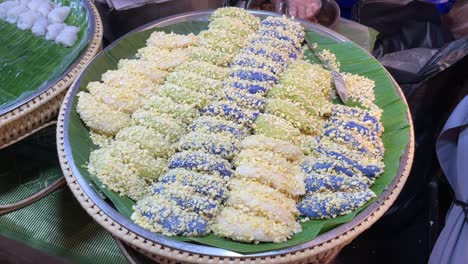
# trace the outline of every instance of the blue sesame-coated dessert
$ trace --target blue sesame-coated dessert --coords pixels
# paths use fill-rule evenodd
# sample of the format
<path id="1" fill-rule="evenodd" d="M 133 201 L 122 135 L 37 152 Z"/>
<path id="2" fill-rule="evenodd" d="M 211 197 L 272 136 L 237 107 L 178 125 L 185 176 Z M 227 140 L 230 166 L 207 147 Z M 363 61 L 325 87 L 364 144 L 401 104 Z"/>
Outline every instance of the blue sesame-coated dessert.
<path id="1" fill-rule="evenodd" d="M 230 163 L 220 157 L 212 154 L 208 154 L 202 151 L 185 151 L 178 153 L 174 154 L 169 160 L 169 169 L 180 168 L 202 172 L 213 173 L 217 173 L 222 176 L 226 176 L 231 177 L 233 174 Z"/>
<path id="2" fill-rule="evenodd" d="M 152 231 L 171 236 L 175 235 L 196 236 L 203 236 L 207 234 L 208 220 L 196 213 L 184 210 L 176 204 L 157 195 L 152 195 L 139 200 L 134 207 L 134 212 L 132 216 L 133 221 L 143 227 Z"/>
<path id="3" fill-rule="evenodd" d="M 253 94 L 240 90 L 226 88 L 223 92 L 224 98 L 230 101 L 231 101 L 235 102 L 238 106 L 248 108 L 254 110 L 263 110 L 263 109 L 265 105 L 265 98 L 256 94 Z"/>
<path id="4" fill-rule="evenodd" d="M 361 179 L 358 177 L 352 177 L 341 175 L 320 174 L 313 172 L 305 175 L 305 184 L 306 192 L 310 193 L 325 192 L 335 192 L 339 191 L 348 192 L 353 191 L 366 190 L 368 187 L 365 180 Z"/>
<path id="5" fill-rule="evenodd" d="M 181 149 L 186 150 L 201 150 L 207 153 L 218 155 L 223 158 L 227 159 L 231 159 L 233 155 L 237 152 L 239 141 L 235 136 L 224 133 L 215 133 L 195 132 L 191 132 L 181 138 L 179 145 Z"/>
<path id="6" fill-rule="evenodd" d="M 252 94 L 258 94 L 263 95 L 267 93 L 271 86 L 266 83 L 263 83 L 251 81 L 247 81 L 233 78 L 233 79 L 228 80 L 228 86 L 241 90 L 246 91 Z"/>
<path id="7" fill-rule="evenodd" d="M 231 72 L 230 77 L 235 78 L 241 80 L 253 81 L 271 83 L 277 83 L 278 81 L 278 77 L 271 73 L 271 72 L 259 69 L 251 68 L 234 68 Z"/>
<path id="8" fill-rule="evenodd" d="M 219 117 L 213 116 L 201 116 L 192 123 L 191 130 L 195 132 L 199 131 L 216 133 L 221 132 L 228 133 L 233 135 L 238 138 L 245 138 L 248 134 L 246 128 L 239 124 Z"/>
<path id="9" fill-rule="evenodd" d="M 215 116 L 219 116 L 243 125 L 251 126 L 259 114 L 259 110 L 253 110 L 243 109 L 233 102 L 227 101 L 222 101 L 211 103 L 201 110 L 202 115 Z"/>
<path id="10" fill-rule="evenodd" d="M 165 199 L 174 201 L 175 203 L 183 209 L 202 215 L 209 217 L 212 217 L 219 209 L 220 201 L 212 198 L 208 196 L 199 194 L 192 188 L 190 188 L 176 184 L 172 184 L 162 183 L 158 182 L 160 183 L 156 183 L 152 186 L 153 196 L 158 195 Z"/>
<path id="11" fill-rule="evenodd" d="M 334 217 L 352 212 L 354 210 L 363 205 L 368 201 L 375 197 L 375 193 L 369 189 L 364 191 L 354 192 L 344 192 L 322 193 L 311 195 L 306 195 L 297 206 L 298 209 L 301 214 L 312 219 L 320 219 Z"/>
<path id="12" fill-rule="evenodd" d="M 227 197 L 225 185 L 226 180 L 218 175 L 214 174 L 201 173 L 194 171 L 179 168 L 170 170 L 166 173 L 160 177 L 160 183 L 171 184 L 178 184 L 182 186 L 189 186 L 195 189 L 196 192 L 213 198 L 214 199 L 225 200 Z"/>

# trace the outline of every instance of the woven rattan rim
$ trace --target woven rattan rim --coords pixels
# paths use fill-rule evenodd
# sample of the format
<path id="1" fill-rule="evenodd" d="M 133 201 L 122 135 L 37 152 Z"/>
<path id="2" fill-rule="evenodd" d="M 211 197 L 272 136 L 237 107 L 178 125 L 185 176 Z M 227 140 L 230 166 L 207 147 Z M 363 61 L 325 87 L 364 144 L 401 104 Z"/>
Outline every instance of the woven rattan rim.
<path id="1" fill-rule="evenodd" d="M 36 132 L 48 122 L 57 116 L 62 100 L 66 93 L 66 91 L 85 67 L 95 56 L 101 48 L 103 33 L 103 28 L 101 19 L 97 9 L 91 1 L 87 2 L 91 8 L 94 27 L 93 34 L 89 44 L 78 62 L 74 63 L 73 68 L 59 81 L 54 85 L 30 100 L 26 103 L 0 116 L 0 149 L 10 145 Z"/>
<path id="2" fill-rule="evenodd" d="M 352 227 L 345 232 L 338 234 L 332 230 L 321 235 L 327 237 L 323 241 L 306 249 L 300 250 L 287 254 L 259 257 L 224 257 L 210 256 L 191 253 L 168 247 L 149 241 L 142 237 L 130 231 L 116 222 L 102 211 L 88 196 L 83 190 L 74 175 L 68 163 L 64 142 L 64 125 L 65 111 L 70 91 L 66 96 L 60 111 L 58 120 L 57 131 L 57 145 L 59 158 L 64 176 L 71 190 L 84 209 L 101 225 L 116 237 L 154 259 L 178 262 L 209 263 L 258 263 L 281 263 L 307 261 L 313 259 L 320 255 L 329 257 L 330 254 L 334 254 L 377 221 L 391 206 L 401 191 L 408 177 L 411 167 L 414 155 L 414 133 L 411 116 L 409 110 L 406 115 L 410 125 L 410 140 L 401 159 L 400 166 L 397 176 L 398 180 L 393 182 L 381 196 L 386 198 L 380 203 L 376 202 L 371 205 L 373 212 L 366 218 L 359 222 L 355 220 L 344 225 Z M 400 88 L 396 85 L 398 93 L 407 106 L 406 100 Z"/>
<path id="3" fill-rule="evenodd" d="M 68 160 L 74 160 L 68 156 L 65 146 L 64 132 L 65 114 L 72 90 L 69 90 L 60 110 L 57 128 L 57 145 L 60 163 L 67 182 L 74 195 L 82 206 L 96 221 L 110 232 L 117 238 L 149 257 L 162 263 L 188 262 L 193 263 L 309 263 L 327 263 L 335 257 L 341 249 L 378 220 L 391 206 L 401 191 L 408 177 L 414 157 L 414 133 L 411 115 L 408 109 L 406 116 L 410 125 L 409 142 L 401 159 L 397 174 L 392 182 L 376 201 L 370 205 L 353 220 L 321 235 L 306 244 L 300 249 L 291 250 L 287 253 L 277 252 L 270 255 L 252 256 L 237 255 L 233 256 L 218 256 L 195 253 L 158 244 L 139 235 L 118 223 L 111 216 L 106 214 L 97 204 L 92 201 L 80 185 L 78 180 L 74 175 Z M 397 83 L 392 79 L 399 97 L 407 104 L 406 100 Z M 390 73 L 386 74 L 391 78 Z"/>

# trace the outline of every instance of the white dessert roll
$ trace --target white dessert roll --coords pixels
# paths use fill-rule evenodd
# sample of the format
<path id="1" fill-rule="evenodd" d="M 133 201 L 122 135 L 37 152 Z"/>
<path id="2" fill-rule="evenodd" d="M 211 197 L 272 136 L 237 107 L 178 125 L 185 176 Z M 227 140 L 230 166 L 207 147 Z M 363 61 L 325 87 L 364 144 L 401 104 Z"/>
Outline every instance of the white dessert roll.
<path id="1" fill-rule="evenodd" d="M 51 23 L 48 27 L 47 25 L 47 30 L 46 37 L 45 35 L 46 40 L 55 40 L 62 30 L 64 29 L 65 25 L 66 24 L 60 23 L 56 23 L 52 24 Z"/>
<path id="2" fill-rule="evenodd" d="M 39 17 L 40 15 L 36 12 L 32 10 L 27 11 L 29 12 L 22 13 L 19 17 L 18 24 L 17 22 L 17 27 L 22 30 L 28 30 L 32 28 L 35 23 L 35 22 Z"/>
<path id="3" fill-rule="evenodd" d="M 41 4 L 37 10 L 40 14 L 46 17 L 47 17 L 50 12 L 54 9 L 54 5 L 50 2 L 47 2 L 49 1 L 41 3 Z"/>
<path id="4" fill-rule="evenodd" d="M 73 46 L 76 41 L 78 38 L 78 32 L 81 30 L 77 27 L 73 26 L 65 26 L 55 39 L 56 43 L 60 44 L 64 46 L 69 47 Z"/>
<path id="5" fill-rule="evenodd" d="M 37 36 L 43 36 L 46 34 L 47 30 L 47 26 L 49 25 L 47 20 L 44 16 L 40 15 L 39 15 L 31 29 L 32 33 Z"/>
<path id="6" fill-rule="evenodd" d="M 48 13 L 47 17 L 50 23 L 62 23 L 66 20 L 70 13 L 71 9 L 71 8 L 67 6 L 62 6 L 64 7 L 59 7 L 54 9 Z"/>
<path id="7" fill-rule="evenodd" d="M 18 21 L 20 15 L 28 11 L 28 9 L 25 5 L 20 4 L 16 6 L 11 8 L 7 13 L 6 23 L 7 22 L 12 24 L 16 24 Z"/>
<path id="8" fill-rule="evenodd" d="M 9 11 L 11 9 L 17 6 L 18 6 L 19 3 L 15 1 L 6 1 L 2 3 L 0 3 L 0 19 L 2 20 L 6 20 L 7 18 L 7 14 Z"/>

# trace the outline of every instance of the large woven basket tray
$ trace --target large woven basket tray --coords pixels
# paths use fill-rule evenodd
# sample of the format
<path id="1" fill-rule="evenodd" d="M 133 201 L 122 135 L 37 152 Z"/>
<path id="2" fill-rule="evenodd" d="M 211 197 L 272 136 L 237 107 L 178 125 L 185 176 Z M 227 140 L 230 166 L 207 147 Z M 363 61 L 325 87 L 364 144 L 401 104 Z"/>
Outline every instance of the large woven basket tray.
<path id="1" fill-rule="evenodd" d="M 249 255 L 244 255 L 223 249 L 177 241 L 156 233 L 151 232 L 140 227 L 121 215 L 94 190 L 89 183 L 79 172 L 76 166 L 82 166 L 74 162 L 68 134 L 68 128 L 73 100 L 79 88 L 82 77 L 81 75 L 75 82 L 67 94 L 59 114 L 57 129 L 57 147 L 62 170 L 70 188 L 82 207 L 100 224 L 117 238 L 149 257 L 161 263 L 288 263 L 327 263 L 334 259 L 341 249 L 378 220 L 389 208 L 395 200 L 403 187 L 409 173 L 413 159 L 414 149 L 414 135 L 411 117 L 409 110 L 405 113 L 410 125 L 409 134 L 410 139 L 400 160 L 398 171 L 392 182 L 376 201 L 367 207 L 350 222 L 322 234 L 310 241 L 299 245 L 279 250 L 263 252 Z M 206 21 L 212 11 L 202 11 L 183 14 L 156 21 L 137 29 L 129 34 L 156 27 L 161 27 L 177 23 L 191 21 Z M 323 27 L 305 21 L 301 21 L 304 27 L 339 42 L 348 41 L 347 39 Z M 253 14 L 260 16 L 274 16 L 277 14 L 260 11 L 252 11 Z M 397 84 L 393 81 L 398 96 L 406 103 L 404 96 Z M 110 49 L 117 43 L 127 36 L 124 36 L 105 49 Z"/>
<path id="2" fill-rule="evenodd" d="M 90 39 L 87 47 L 70 67 L 58 78 L 45 87 L 41 87 L 36 93 L 8 108 L 6 112 L 0 115 L 0 149 L 12 144 L 40 130 L 56 117 L 67 89 L 73 82 L 79 74 L 94 57 L 100 49 L 103 36 L 103 29 L 100 16 L 94 4 L 88 0 L 84 1 L 89 15 Z"/>

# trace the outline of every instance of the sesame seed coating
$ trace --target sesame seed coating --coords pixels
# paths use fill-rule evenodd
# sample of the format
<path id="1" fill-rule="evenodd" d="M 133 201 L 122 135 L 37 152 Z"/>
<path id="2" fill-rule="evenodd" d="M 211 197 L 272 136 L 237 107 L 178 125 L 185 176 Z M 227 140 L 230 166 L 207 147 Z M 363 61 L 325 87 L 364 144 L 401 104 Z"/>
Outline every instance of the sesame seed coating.
<path id="1" fill-rule="evenodd" d="M 189 186 L 195 189 L 196 192 L 210 197 L 217 200 L 223 201 L 227 199 L 227 192 L 225 186 L 226 179 L 218 175 L 214 174 L 209 174 L 178 168 L 172 169 L 160 177 L 160 181 L 159 182 L 164 184 L 168 183 L 173 184 L 178 184 L 184 186 Z"/>
<path id="2" fill-rule="evenodd" d="M 189 61 L 189 62 L 181 64 L 181 65 L 177 67 L 176 71 L 186 72 L 190 72 L 195 73 L 204 77 L 216 80 L 222 80 L 226 79 L 229 75 L 229 71 L 225 68 L 214 65 L 213 64 L 201 61 Z"/>
<path id="3" fill-rule="evenodd" d="M 155 130 L 164 136 L 168 142 L 174 142 L 178 140 L 187 130 L 185 126 L 181 121 L 177 120 L 170 116 L 166 114 L 156 115 L 150 110 L 145 110 L 141 109 L 136 111 L 132 116 L 132 120 L 136 123 L 135 124 L 149 127 Z"/>
<path id="4" fill-rule="evenodd" d="M 359 102 L 368 109 L 371 115 L 376 117 L 380 119 L 382 114 L 382 110 L 374 103 L 375 99 L 374 88 L 375 90 L 375 85 L 374 81 L 367 78 L 366 77 L 348 73 L 344 73 L 343 78 L 345 82 L 350 99 L 351 98 Z"/>
<path id="5" fill-rule="evenodd" d="M 297 59 L 301 57 L 301 50 L 296 47 L 292 46 L 288 43 L 286 43 L 283 41 L 279 39 L 266 36 L 265 36 L 258 38 L 258 37 L 251 40 L 250 43 L 254 45 L 267 45 L 271 47 L 276 50 L 280 50 L 289 56 L 289 58 L 293 59 Z"/>
<path id="6" fill-rule="evenodd" d="M 330 99 L 331 89 L 331 76 L 330 72 L 322 68 L 321 66 L 308 63 L 308 62 L 298 60 L 290 65 L 290 67 L 281 74 L 280 83 L 286 86 L 291 86 L 295 87 L 305 93 L 313 94 L 313 97 L 322 101 Z"/>
<path id="7" fill-rule="evenodd" d="M 99 101 L 104 104 L 110 106 L 116 110 L 121 111 L 127 113 L 132 113 L 140 107 L 143 98 L 144 97 L 130 89 L 122 88 L 116 89 L 106 84 L 98 82 L 90 82 L 87 87 L 88 91 Z"/>
<path id="8" fill-rule="evenodd" d="M 255 46 L 247 46 L 249 47 L 243 49 L 243 52 L 248 54 L 264 56 L 269 58 L 280 64 L 283 68 L 287 66 L 287 64 L 291 62 L 292 60 L 293 59 L 289 57 L 289 54 L 280 50 L 277 50 L 264 45 L 259 44 L 255 44 Z"/>
<path id="9" fill-rule="evenodd" d="M 231 72 L 230 76 L 233 78 L 236 78 L 240 80 L 253 81 L 271 83 L 277 83 L 278 79 L 275 75 L 268 71 L 266 71 L 259 69 L 251 68 L 251 69 L 243 67 L 244 68 L 239 68 L 233 67 L 232 69 L 231 67 Z"/>
<path id="10" fill-rule="evenodd" d="M 215 200 L 208 196 L 198 194 L 194 188 L 190 186 L 185 185 L 173 184 L 166 184 L 158 182 L 152 185 L 152 190 L 155 195 L 159 195 L 169 200 L 173 201 L 185 211 L 193 212 L 210 218 L 219 210 L 220 200 Z"/>
<path id="11" fill-rule="evenodd" d="M 340 191 L 345 192 L 362 191 L 368 189 L 367 181 L 358 177 L 352 177 L 340 175 L 320 174 L 315 172 L 310 173 L 305 175 L 305 187 L 307 193 L 330 192 L 335 192 Z"/>
<path id="12" fill-rule="evenodd" d="M 356 150 L 360 152 L 364 155 L 370 155 L 374 157 L 378 157 L 383 158 L 384 151 L 383 148 L 383 144 L 379 137 L 375 137 L 371 140 L 367 137 L 359 133 L 357 133 L 353 130 L 347 130 L 340 126 L 336 126 L 323 131 L 323 137 L 326 137 L 340 144 L 345 146 L 350 149 Z"/>
<path id="13" fill-rule="evenodd" d="M 190 58 L 193 60 L 201 61 L 213 64 L 221 67 L 225 67 L 229 65 L 229 64 L 232 60 L 234 58 L 235 54 L 227 54 L 223 52 L 204 48 L 202 47 L 199 47 L 191 49 L 190 54 Z"/>
<path id="14" fill-rule="evenodd" d="M 230 86 L 236 89 L 243 90 L 248 92 L 252 94 L 256 94 L 263 95 L 269 90 L 270 86 L 268 83 L 264 83 L 252 81 L 243 80 L 232 78 L 233 79 L 228 79 L 228 86 Z"/>
<path id="15" fill-rule="evenodd" d="M 222 86 L 222 82 L 213 79 L 207 78 L 195 73 L 190 72 L 176 71 L 169 75 L 167 79 L 167 82 L 180 86 L 199 92 L 206 92 L 211 94 L 219 90 Z"/>
<path id="16" fill-rule="evenodd" d="M 231 159 L 233 155 L 237 152 L 238 146 L 240 142 L 235 136 L 229 134 L 223 133 L 209 133 L 191 132 L 181 138 L 179 145 L 181 149 L 186 150 L 201 150 L 207 153 L 218 155 L 226 159 Z"/>
<path id="17" fill-rule="evenodd" d="M 103 134 L 95 130 L 91 129 L 89 133 L 90 137 L 90 138 L 95 145 L 100 147 L 104 147 L 112 143 L 113 137 L 107 134 Z"/>
<path id="18" fill-rule="evenodd" d="M 179 65 L 187 61 L 189 57 L 189 49 L 175 49 L 170 51 L 154 46 L 148 46 L 138 50 L 136 57 L 141 60 L 150 62 L 158 68 L 162 70 L 172 70 Z"/>
<path id="19" fill-rule="evenodd" d="M 161 174 L 165 173 L 167 164 L 167 160 L 163 158 L 154 158 L 152 154 L 146 149 L 142 149 L 136 144 L 126 141 L 115 141 L 106 148 L 112 156 L 116 157 L 120 157 L 124 162 L 130 164 L 138 170 L 140 176 L 145 178 L 151 181 L 158 179 Z"/>
<path id="20" fill-rule="evenodd" d="M 88 166 L 90 173 L 95 174 L 107 186 L 112 190 L 120 193 L 123 195 L 127 195 L 134 199 L 138 199 L 147 193 L 147 182 L 151 182 L 155 180 L 167 170 L 167 159 L 154 158 L 148 150 L 142 149 L 132 143 L 124 141 L 115 141 L 110 145 L 105 147 L 91 152 L 90 157 L 90 162 Z"/>
<path id="21" fill-rule="evenodd" d="M 313 91 L 313 89 L 308 90 L 298 89 L 297 87 L 279 84 L 273 87 L 269 92 L 267 97 L 272 98 L 277 98 L 289 101 L 297 105 L 297 107 L 302 109 L 307 112 L 308 115 L 317 119 L 322 119 L 324 112 L 325 105 L 328 104 L 328 100 L 321 95 Z"/>
<path id="22" fill-rule="evenodd" d="M 302 42 L 305 34 L 302 26 L 300 23 L 294 22 L 290 20 L 285 17 L 277 18 L 279 17 L 268 17 L 261 22 L 261 27 L 264 28 L 272 28 L 283 31 L 287 32 L 291 32 L 292 34 L 297 35 L 298 39 Z"/>
<path id="23" fill-rule="evenodd" d="M 213 22 L 218 19 L 227 18 L 232 18 L 239 19 L 243 21 L 243 25 L 245 25 L 251 29 L 253 30 L 257 30 L 259 26 L 260 22 L 259 18 L 251 14 L 247 11 L 243 9 L 232 7 L 227 7 L 223 8 L 218 8 L 210 17 L 210 22 Z"/>
<path id="24" fill-rule="evenodd" d="M 303 40 L 299 39 L 298 36 L 286 31 L 282 30 L 278 30 L 265 27 L 261 27 L 259 33 L 262 36 L 274 38 L 287 42 L 289 42 L 291 46 L 298 48 L 300 48 L 301 44 Z"/>
<path id="25" fill-rule="evenodd" d="M 199 34 L 200 40 L 201 45 L 211 50 L 216 51 L 222 52 L 226 54 L 233 54 L 235 53 L 244 46 L 247 40 L 246 37 L 254 32 L 247 30 L 248 31 L 240 30 L 234 30 L 236 31 L 214 28 L 210 28 L 209 30 L 203 31 Z"/>
<path id="26" fill-rule="evenodd" d="M 165 198 L 159 195 L 152 195 L 139 200 L 134 207 L 134 212 L 131 217 L 134 222 L 144 228 L 154 232 L 158 232 L 168 236 L 182 235 L 189 236 L 205 236 L 208 232 L 208 221 L 197 213 L 186 211 L 172 201 L 169 201 Z"/>
<path id="27" fill-rule="evenodd" d="M 230 101 L 231 101 L 235 102 L 238 106 L 248 108 L 254 110 L 262 110 L 265 104 L 265 99 L 261 96 L 257 94 L 252 94 L 247 92 L 243 90 L 238 90 L 231 87 L 227 87 L 222 90 L 220 100 L 224 98 Z"/>
<path id="28" fill-rule="evenodd" d="M 376 134 L 380 136 L 383 132 L 383 126 L 377 117 L 371 115 L 368 111 L 355 107 L 349 107 L 341 105 L 332 105 L 332 116 L 340 118 L 345 119 L 347 118 L 356 122 L 358 122 L 363 125 L 376 132 Z"/>
<path id="29" fill-rule="evenodd" d="M 134 125 L 136 126 L 130 126 L 123 129 L 118 132 L 115 139 L 119 141 L 126 141 L 131 142 L 139 146 L 140 148 L 148 150 L 154 157 L 167 157 L 171 155 L 175 150 L 175 146 L 170 142 L 167 139 L 164 135 L 159 133 L 155 130 L 151 128 L 144 126 Z"/>
<path id="30" fill-rule="evenodd" d="M 215 219 L 211 228 L 214 234 L 221 237 L 227 237 L 237 241 L 253 243 L 264 242 L 269 242 L 280 243 L 288 240 L 292 235 L 289 227 L 285 223 L 272 221 L 264 216 L 260 216 L 232 207 L 225 207 Z M 300 224 L 292 233 L 301 232 Z"/>
<path id="31" fill-rule="evenodd" d="M 193 106 L 199 109 L 205 106 L 213 97 L 210 93 L 198 92 L 188 88 L 169 83 L 165 83 L 165 84 L 161 86 L 158 92 L 162 96 L 166 96 L 171 98 L 175 102 L 179 104 L 188 104 Z"/>
<path id="32" fill-rule="evenodd" d="M 316 119 L 308 115 L 308 113 L 292 102 L 286 100 L 274 98 L 269 98 L 266 103 L 265 112 L 271 114 L 284 118 L 301 131 L 306 134 L 317 134 L 319 130 L 318 126 L 319 124 L 312 122 Z"/>
<path id="33" fill-rule="evenodd" d="M 240 107 L 232 101 L 226 101 L 213 102 L 202 109 L 201 112 L 203 115 L 214 116 L 219 116 L 243 125 L 250 126 L 257 117 L 259 115 L 259 111 L 253 110 L 244 109 Z"/>
<path id="34" fill-rule="evenodd" d="M 231 164 L 225 160 L 212 154 L 208 154 L 201 151 L 185 151 L 174 154 L 170 159 L 169 162 L 169 169 L 182 168 L 196 171 L 200 172 L 213 173 L 217 173 L 222 176 L 226 176 L 231 177 L 233 173 Z"/>
<path id="35" fill-rule="evenodd" d="M 283 66 L 279 63 L 269 58 L 264 56 L 246 53 L 239 56 L 236 56 L 231 64 L 231 66 L 243 67 L 250 68 L 255 68 L 269 71 L 273 74 L 278 74 L 283 68 Z"/>
<path id="36" fill-rule="evenodd" d="M 238 138 L 244 138 L 248 133 L 246 129 L 243 126 L 232 121 L 226 120 L 222 118 L 215 116 L 201 116 L 192 123 L 191 130 L 197 132 L 207 132 L 218 133 L 222 132 L 231 134 Z"/>
<path id="37" fill-rule="evenodd" d="M 372 190 L 368 189 L 367 190 L 355 192 L 343 192 L 323 193 L 319 193 L 311 195 L 307 195 L 297 206 L 301 214 L 312 219 L 316 219 L 333 218 L 337 216 L 347 214 L 360 207 L 376 196 Z"/>
<path id="38" fill-rule="evenodd" d="M 287 120 L 281 117 L 275 115 L 267 114 L 261 114 L 256 120 L 253 127 L 254 131 L 254 134 L 258 134 L 277 139 L 283 140 L 290 143 L 294 145 L 298 145 L 301 141 L 302 137 L 300 130 L 294 126 Z"/>
<path id="39" fill-rule="evenodd" d="M 281 155 L 289 161 L 294 162 L 302 160 L 304 156 L 301 149 L 285 141 L 278 139 L 271 138 L 263 135 L 253 135 L 245 138 L 241 143 L 242 149 L 248 149 L 267 150 Z"/>
<path id="40" fill-rule="evenodd" d="M 198 46 L 199 42 L 197 36 L 193 35 L 195 34 L 182 35 L 171 33 L 168 34 L 160 31 L 154 31 L 146 41 L 147 46 L 153 46 L 157 47 L 161 49 L 170 50 L 175 49 L 186 48 L 192 46 Z"/>
<path id="41" fill-rule="evenodd" d="M 371 181 L 372 181 L 377 177 L 383 172 L 383 166 L 381 163 L 377 164 L 363 165 L 358 162 L 360 161 L 353 160 L 339 153 L 332 151 L 322 151 L 321 154 L 324 155 L 319 158 L 315 158 L 314 162 L 308 162 L 302 166 L 307 165 L 307 167 L 303 167 L 304 171 L 308 173 L 314 171 L 320 173 L 343 174 L 351 177 L 356 175 L 366 177 Z"/>
<path id="42" fill-rule="evenodd" d="M 358 149 L 345 147 L 344 145 L 327 137 L 322 137 L 318 143 L 315 151 L 318 153 L 322 153 L 325 151 L 331 151 L 340 154 L 349 158 L 353 160 L 359 160 L 359 163 L 363 165 L 376 164 L 380 164 L 383 157 L 379 155 L 372 155 L 369 151 L 363 152 Z M 379 165 L 383 167 L 383 164 Z"/>
<path id="43" fill-rule="evenodd" d="M 131 121 L 129 114 L 119 111 L 107 105 L 102 103 L 96 99 L 93 95 L 84 92 L 80 92 L 77 96 L 78 97 L 77 108 L 76 108 L 78 113 L 85 124 L 98 132 L 110 135 L 114 135 L 116 133 L 121 129 L 129 125 Z"/>
<path id="44" fill-rule="evenodd" d="M 213 20 L 212 20 L 210 24 L 209 25 L 209 29 L 212 30 L 221 30 L 239 32 L 242 36 L 246 36 L 255 33 L 255 31 L 258 27 L 258 25 L 254 28 L 250 27 L 246 24 L 242 18 L 236 17 L 219 17 Z"/>
<path id="45" fill-rule="evenodd" d="M 118 76 L 122 82 L 127 83 L 132 79 L 128 79 L 126 75 L 130 74 L 134 76 L 147 78 L 155 84 L 160 84 L 164 82 L 169 72 L 164 70 L 160 70 L 157 64 L 151 61 L 145 61 L 133 59 L 123 59 L 118 62 L 118 67 L 120 71 Z M 122 72 L 128 73 L 124 75 L 119 75 Z M 152 93 L 145 93 L 146 96 Z"/>
<path id="46" fill-rule="evenodd" d="M 166 97 L 158 95 L 155 95 L 148 98 L 143 105 L 141 109 L 145 110 L 150 111 L 156 116 L 163 115 L 167 115 L 177 120 L 181 120 L 183 123 L 190 124 L 195 118 L 199 116 L 199 111 L 191 105 L 187 104 L 182 104 L 174 102 L 170 97 Z"/>

